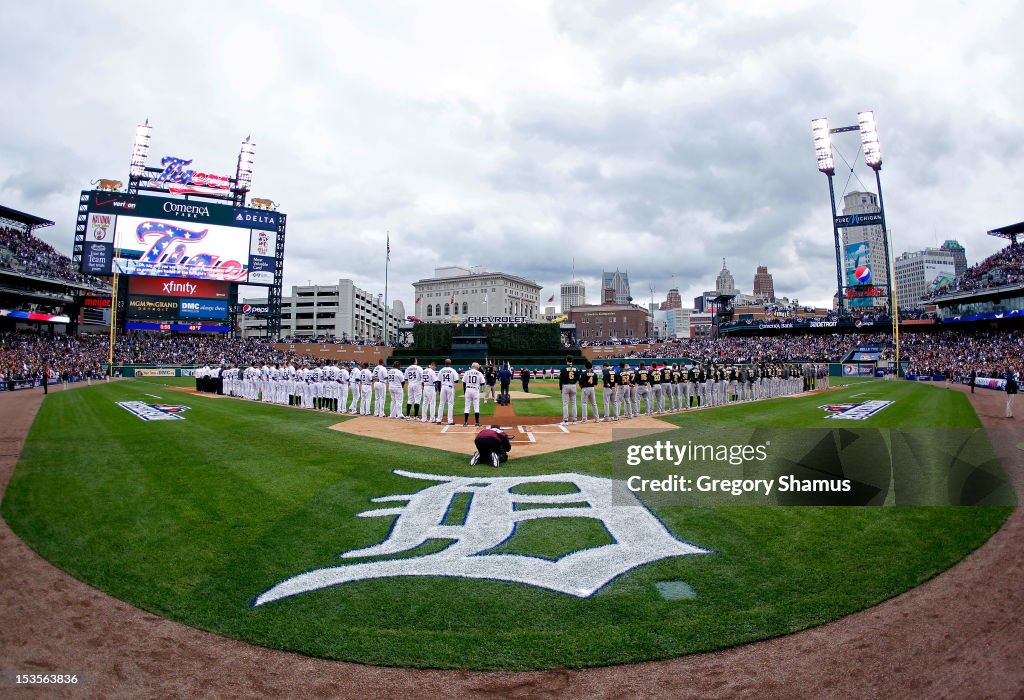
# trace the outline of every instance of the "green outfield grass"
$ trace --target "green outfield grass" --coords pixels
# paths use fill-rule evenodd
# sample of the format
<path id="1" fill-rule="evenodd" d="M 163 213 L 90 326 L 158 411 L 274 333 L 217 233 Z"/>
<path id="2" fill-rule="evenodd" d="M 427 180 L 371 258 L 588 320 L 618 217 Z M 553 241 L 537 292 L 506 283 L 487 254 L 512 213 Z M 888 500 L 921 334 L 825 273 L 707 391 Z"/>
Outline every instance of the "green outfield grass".
<path id="1" fill-rule="evenodd" d="M 664 559 L 623 574 L 587 599 L 514 583 L 439 577 L 387 578 L 350 583 L 250 608 L 255 596 L 296 573 L 339 564 L 338 553 L 383 542 L 394 518 L 359 518 L 354 514 L 382 507 L 369 499 L 417 491 L 428 484 L 391 473 L 395 469 L 450 475 L 495 475 L 493 467 L 469 467 L 465 456 L 327 430 L 340 416 L 227 399 L 214 399 L 167 390 L 164 380 L 134 380 L 51 394 L 43 404 L 1 505 L 4 519 L 33 549 L 77 578 L 147 611 L 230 637 L 305 654 L 374 664 L 473 669 L 530 669 L 611 664 L 680 656 L 789 633 L 836 619 L 906 591 L 942 571 L 985 542 L 1011 512 L 1009 507 L 921 507 L 861 508 L 783 507 L 658 508 L 655 513 L 677 537 L 713 551 L 707 555 Z M 866 391 L 897 402 L 863 424 L 881 427 L 976 427 L 979 423 L 963 394 L 909 383 L 859 381 L 827 395 L 829 404 Z M 668 418 L 673 424 L 734 429 L 757 427 L 836 427 L 819 408 L 822 395 L 721 408 Z M 585 517 L 529 521 L 500 550 L 550 557 L 606 542 L 608 534 Z M 612 449 L 603 445 L 515 460 L 502 473 L 529 474 L 575 472 L 606 476 L 611 473 Z M 114 404 L 127 399 L 186 405 L 185 420 L 144 422 Z M 685 580 L 698 595 L 692 600 L 665 600 L 654 584 Z M 531 382 L 531 392 L 557 391 L 557 384 Z M 535 404 L 519 400 L 516 412 Z"/>

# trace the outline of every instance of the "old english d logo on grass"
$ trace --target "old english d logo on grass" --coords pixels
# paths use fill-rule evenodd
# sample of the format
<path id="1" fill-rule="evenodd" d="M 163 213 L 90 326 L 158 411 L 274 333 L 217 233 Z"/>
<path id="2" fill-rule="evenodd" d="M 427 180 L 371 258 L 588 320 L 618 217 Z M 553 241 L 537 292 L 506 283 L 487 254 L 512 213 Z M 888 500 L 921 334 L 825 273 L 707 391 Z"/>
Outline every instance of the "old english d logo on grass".
<path id="1" fill-rule="evenodd" d="M 583 598 L 587 597 L 618 576 L 638 566 L 665 558 L 708 553 L 705 549 L 678 540 L 647 508 L 634 498 L 635 504 L 612 503 L 614 480 L 573 473 L 529 476 L 465 477 L 424 474 L 395 470 L 402 477 L 439 482 L 415 493 L 374 498 L 372 502 L 406 502 L 401 506 L 358 513 L 360 517 L 397 517 L 384 543 L 343 553 L 342 559 L 377 557 L 407 553 L 432 540 L 454 540 L 448 547 L 435 553 L 397 559 L 384 559 L 308 571 L 282 581 L 252 600 L 253 607 L 284 598 L 353 581 L 396 576 L 446 576 L 522 583 Z M 555 560 L 513 553 L 488 553 L 512 538 L 519 522 L 548 518 L 581 518 L 594 518 L 603 524 L 614 543 L 575 551 Z M 537 483 L 570 483 L 578 489 L 575 493 L 551 495 L 521 494 L 511 492 L 517 486 Z M 456 494 L 469 494 L 471 499 L 462 525 L 443 524 Z"/>

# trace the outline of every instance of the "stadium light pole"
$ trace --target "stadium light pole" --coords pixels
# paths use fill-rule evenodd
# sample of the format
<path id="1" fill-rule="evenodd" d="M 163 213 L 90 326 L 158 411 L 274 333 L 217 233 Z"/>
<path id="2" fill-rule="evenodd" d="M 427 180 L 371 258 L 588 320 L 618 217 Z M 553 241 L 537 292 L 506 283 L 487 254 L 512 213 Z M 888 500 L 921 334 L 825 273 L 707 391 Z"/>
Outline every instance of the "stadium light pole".
<path id="1" fill-rule="evenodd" d="M 835 170 L 829 127 L 827 118 L 812 119 L 812 134 L 817 161 L 818 170 L 827 176 L 829 189 L 835 245 L 838 311 L 841 315 L 844 310 L 844 288 L 842 280 L 842 263 L 840 250 L 839 231 L 836 222 L 836 210 L 833 179 Z"/>
<path id="2" fill-rule="evenodd" d="M 874 171 L 879 201 L 879 205 L 883 238 L 883 246 L 886 263 L 887 280 L 889 289 L 888 300 L 890 314 L 894 314 L 894 281 L 892 277 L 892 267 L 890 259 L 890 251 L 888 231 L 886 225 L 884 203 L 880 178 L 880 172 L 882 165 L 882 158 L 875 119 L 872 111 L 858 112 L 858 126 L 861 136 L 865 163 Z"/>

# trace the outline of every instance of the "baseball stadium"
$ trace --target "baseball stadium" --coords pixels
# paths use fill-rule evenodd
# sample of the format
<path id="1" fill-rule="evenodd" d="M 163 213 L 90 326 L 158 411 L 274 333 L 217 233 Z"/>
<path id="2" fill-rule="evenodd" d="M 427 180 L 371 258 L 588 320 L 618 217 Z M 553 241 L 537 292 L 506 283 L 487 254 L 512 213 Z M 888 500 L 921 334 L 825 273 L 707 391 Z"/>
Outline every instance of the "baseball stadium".
<path id="1" fill-rule="evenodd" d="M 872 320 L 832 315 L 835 325 L 778 329 L 720 318 L 714 336 L 579 344 L 567 322 L 476 328 L 469 344 L 463 324 L 411 324 L 394 343 L 367 345 L 237 337 L 230 333 L 133 330 L 134 275 L 96 275 L 88 260 L 64 258 L 32 234 L 46 219 L 5 208 L 5 295 L 11 307 L 48 303 L 54 314 L 14 317 L 4 332 L 4 541 L 6 653 L 31 666 L 39 658 L 96 680 L 91 692 L 117 694 L 115 676 L 150 688 L 162 669 L 189 668 L 188 678 L 172 682 L 173 693 L 345 689 L 378 682 L 395 694 L 488 692 L 585 696 L 625 684 L 633 693 L 657 695 L 681 683 L 710 695 L 733 695 L 754 687 L 827 694 L 836 674 L 885 695 L 898 667 L 923 694 L 954 683 L 1018 683 L 1009 655 L 1020 642 L 1007 627 L 1019 610 L 1021 434 L 1003 410 L 1022 333 L 1017 319 L 956 319 L 947 311 L 993 299 L 992 288 L 970 289 L 983 275 L 1003 275 L 997 295 L 1011 305 L 1024 299 L 1024 260 L 1015 241 L 974 267 L 928 317 Z M 105 199 L 151 209 L 158 196 L 95 191 L 81 195 L 86 209 Z M 763 465 L 680 449 L 696 445 L 772 453 Z M 72 319 L 95 326 L 94 309 L 106 309 L 110 334 L 75 333 Z M 479 460 L 483 432 L 506 437 L 505 447 Z M 673 455 L 633 473 L 643 454 Z M 985 654 L 966 654 L 965 637 Z M 187 322 L 162 316 L 139 323 Z M 238 308 L 235 287 L 223 307 Z M 212 677 L 239 668 L 243 678 Z"/>
<path id="2" fill-rule="evenodd" d="M 636 157 L 568 158 L 549 145 L 626 139 L 640 153 L 663 134 L 617 115 L 643 108 L 661 34 L 649 34 L 617 77 L 614 101 L 589 83 L 566 107 L 533 83 L 517 92 L 538 96 L 491 113 L 427 95 L 450 88 L 424 54 L 384 69 L 387 84 L 408 80 L 416 109 L 401 113 L 396 95 L 327 76 L 333 63 L 310 59 L 322 42 L 367 56 L 402 51 L 401 41 L 362 44 L 365 27 L 387 24 L 397 37 L 433 20 L 408 11 L 324 25 L 287 56 L 276 44 L 313 11 L 300 2 L 274 27 L 209 25 L 232 72 L 193 70 L 188 41 L 173 53 L 182 90 L 171 106 L 127 81 L 103 77 L 74 112 L 101 111 L 108 135 L 82 125 L 83 139 L 125 141 L 123 162 L 63 150 L 60 186 L 40 174 L 52 152 L 17 174 L 2 162 L 22 150 L 0 137 L 0 697 L 121 698 L 1017 698 L 1024 697 L 1024 430 L 1016 397 L 1024 368 L 1024 223 L 972 184 L 971 229 L 937 247 L 898 255 L 883 198 L 882 154 L 874 111 L 811 120 L 818 104 L 736 106 L 763 116 L 747 132 L 773 132 L 779 161 L 800 158 L 819 188 L 807 196 L 794 176 L 764 184 L 782 214 L 736 203 L 740 171 L 722 166 L 740 136 L 657 145 L 673 165 L 655 174 Z M 587 42 L 600 33 L 610 55 L 640 29 L 615 15 L 615 33 L 579 7 L 554 3 L 558 41 Z M 286 151 L 256 112 L 282 110 L 304 145 L 266 159 L 293 168 L 256 181 L 256 147 Z M 231 120 L 202 112 L 202 128 L 181 116 L 187 81 L 206 82 L 233 98 Z M 531 77 L 591 74 L 575 53 L 561 49 Z M 279 78 L 299 55 L 317 65 L 323 79 L 285 91 Z M 475 93 L 511 102 L 515 78 L 492 66 Z M 131 110 L 153 100 L 152 120 L 106 109 L 101 89 L 131 95 Z M 212 158 L 224 126 L 243 131 L 220 168 L 178 147 Z M 896 212 L 929 183 L 906 178 L 907 163 L 894 180 Z M 404 196 L 416 201 L 414 235 L 389 222 Z M 390 137 L 339 147 L 335 132 L 380 128 Z M 520 145 L 488 156 L 483 145 L 503 130 L 524 132 Z M 601 194 L 622 176 L 643 192 L 607 206 Z M 753 295 L 741 292 L 725 257 L 756 270 Z M 801 153 L 766 120 L 799 121 Z M 721 129 L 730 103 L 693 109 Z M 347 102 L 372 99 L 374 108 L 328 107 L 334 83 Z M 688 202 L 671 212 L 655 202 L 682 187 Z M 463 169 L 482 182 L 490 199 L 453 177 Z M 711 291 L 699 286 L 708 259 L 718 276 Z M 603 102 L 601 118 L 580 116 L 587 101 Z M 682 176 L 683 160 L 717 163 Z M 724 33 L 721 52 L 752 37 Z M 442 165 L 424 144 L 457 154 Z M 573 184 L 546 189 L 556 170 Z M 363 170 L 346 172 L 332 148 Z M 561 211 L 556 226 L 536 203 Z M 766 20 L 757 37 L 785 27 Z"/>

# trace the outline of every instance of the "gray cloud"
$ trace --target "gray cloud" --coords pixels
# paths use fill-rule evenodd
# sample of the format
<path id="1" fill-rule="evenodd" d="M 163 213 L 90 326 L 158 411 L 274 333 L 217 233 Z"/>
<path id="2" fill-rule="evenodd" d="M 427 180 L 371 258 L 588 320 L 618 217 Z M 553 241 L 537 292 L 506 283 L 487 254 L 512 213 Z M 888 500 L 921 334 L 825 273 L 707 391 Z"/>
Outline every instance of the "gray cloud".
<path id="1" fill-rule="evenodd" d="M 742 10 L 728 3 L 554 1 L 548 6 L 444 5 L 418 15 L 384 4 L 250 3 L 243 15 L 230 6 L 185 0 L 140 11 L 112 1 L 80 6 L 48 2 L 13 4 L 5 17 L 17 28 L 0 47 L 0 78 L 19 102 L 0 113 L 0 202 L 58 222 L 39 234 L 64 251 L 70 250 L 77 193 L 97 177 L 125 178 L 134 124 L 148 116 L 154 125 L 154 153 L 186 155 L 212 172 L 231 172 L 240 142 L 250 132 L 258 143 L 254 195 L 272 197 L 289 216 L 285 285 L 351 278 L 366 289 L 383 292 L 384 238 L 391 231 L 390 296 L 412 301 L 411 283 L 444 264 L 483 265 L 533 278 L 545 286 L 545 300 L 576 270 L 596 300 L 602 269 L 628 269 L 639 300 L 677 285 L 686 299 L 712 286 L 724 256 L 742 290 L 750 290 L 756 264 L 769 265 L 778 291 L 808 302 L 831 302 L 834 258 L 826 181 L 815 169 L 809 119 L 827 115 L 834 125 L 853 124 L 860 109 L 876 110 L 886 162 L 882 175 L 889 221 L 899 252 L 958 237 L 975 261 L 999 247 L 984 231 L 1020 219 L 1023 92 L 1014 89 L 1024 54 L 1014 32 L 1024 21 L 1019 2 L 996 0 L 981 13 L 964 4 L 937 13 L 925 2 L 837 5 L 823 0 Z M 835 139 L 855 175 L 838 158 L 837 193 L 875 186 L 853 135 Z"/>

